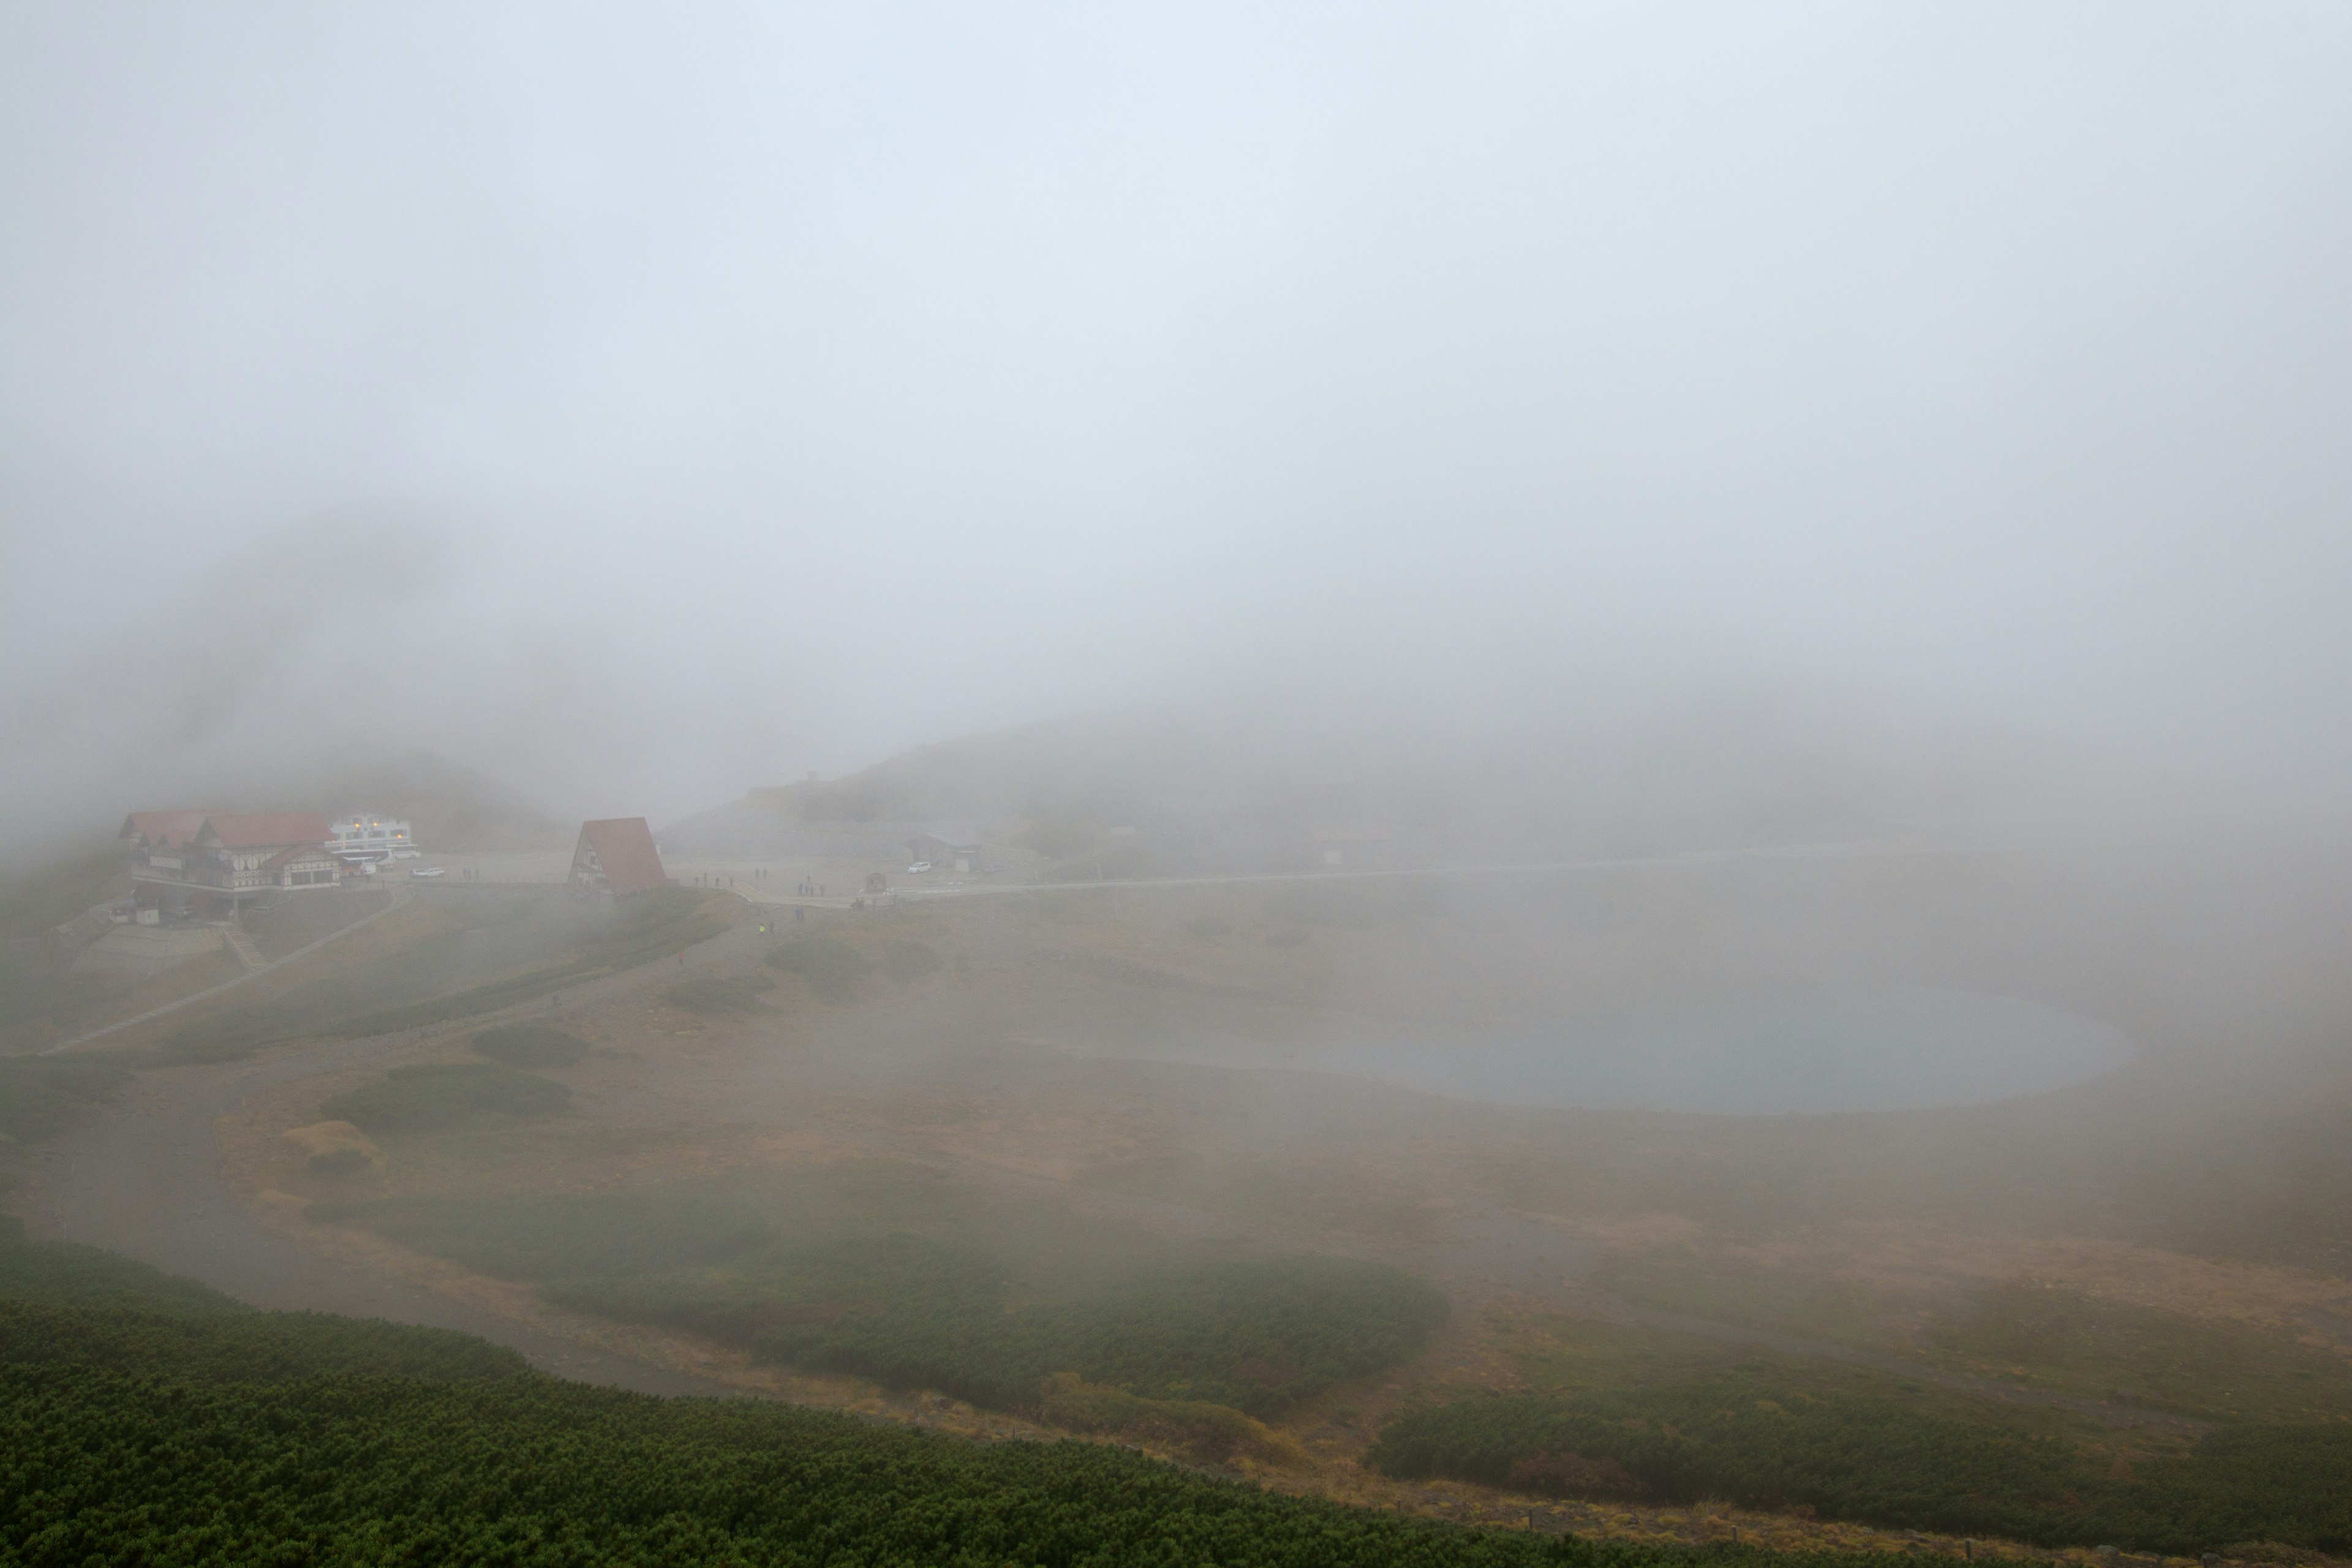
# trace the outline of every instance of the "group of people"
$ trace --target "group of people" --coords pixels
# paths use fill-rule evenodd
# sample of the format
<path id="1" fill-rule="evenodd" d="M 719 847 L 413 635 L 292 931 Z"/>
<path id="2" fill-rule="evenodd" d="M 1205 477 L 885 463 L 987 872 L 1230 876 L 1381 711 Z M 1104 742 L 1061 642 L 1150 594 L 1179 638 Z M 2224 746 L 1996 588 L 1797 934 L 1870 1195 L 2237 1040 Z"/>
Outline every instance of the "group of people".
<path id="1" fill-rule="evenodd" d="M 694 882 L 696 886 L 715 889 L 722 886 L 730 889 L 735 888 L 736 879 L 731 875 L 725 875 L 722 882 L 720 873 L 695 873 Z M 794 897 L 827 897 L 826 887 L 804 877 L 794 888 Z M 767 868 L 753 868 L 751 878 L 755 883 L 765 883 L 769 875 Z"/>

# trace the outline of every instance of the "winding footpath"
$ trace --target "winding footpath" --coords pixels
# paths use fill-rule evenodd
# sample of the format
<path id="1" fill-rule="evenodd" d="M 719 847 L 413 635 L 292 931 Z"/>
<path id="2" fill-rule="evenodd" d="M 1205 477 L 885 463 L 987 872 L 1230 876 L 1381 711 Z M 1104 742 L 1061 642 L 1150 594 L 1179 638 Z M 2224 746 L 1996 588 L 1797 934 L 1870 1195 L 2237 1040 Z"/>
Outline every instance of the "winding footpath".
<path id="1" fill-rule="evenodd" d="M 220 984 L 48 1047 L 36 1054 L 46 1056 L 59 1054 L 167 1015 L 246 984 L 320 949 L 389 915 L 406 903 L 406 889 L 394 889 L 386 906 L 275 960 L 248 967 L 246 973 Z"/>
<path id="2" fill-rule="evenodd" d="M 36 1236 L 97 1246 L 199 1281 L 260 1308 L 323 1311 L 462 1331 L 516 1350 L 541 1371 L 650 1394 L 740 1395 L 742 1391 L 536 1329 L 380 1274 L 319 1256 L 264 1227 L 226 1183 L 215 1126 L 261 1092 L 290 1080 L 361 1066 L 440 1037 L 545 1012 L 544 998 L 512 1007 L 437 1026 L 359 1039 L 313 1042 L 238 1061 L 142 1071 L 110 1105 L 44 1146 L 31 1178 L 16 1194 L 18 1211 Z M 746 952 L 756 933 L 738 926 L 674 955 L 566 988 L 567 994 L 589 1001 Z"/>

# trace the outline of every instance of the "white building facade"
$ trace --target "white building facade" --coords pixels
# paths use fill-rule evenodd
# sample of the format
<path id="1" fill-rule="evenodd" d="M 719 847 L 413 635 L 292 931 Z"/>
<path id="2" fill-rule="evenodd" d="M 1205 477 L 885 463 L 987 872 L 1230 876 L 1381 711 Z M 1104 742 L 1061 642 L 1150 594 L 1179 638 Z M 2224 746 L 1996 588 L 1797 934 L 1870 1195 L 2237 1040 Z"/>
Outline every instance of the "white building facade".
<path id="1" fill-rule="evenodd" d="M 332 818 L 325 848 L 344 863 L 377 863 L 397 858 L 410 858 L 419 853 L 408 820 L 369 812 L 352 812 Z"/>

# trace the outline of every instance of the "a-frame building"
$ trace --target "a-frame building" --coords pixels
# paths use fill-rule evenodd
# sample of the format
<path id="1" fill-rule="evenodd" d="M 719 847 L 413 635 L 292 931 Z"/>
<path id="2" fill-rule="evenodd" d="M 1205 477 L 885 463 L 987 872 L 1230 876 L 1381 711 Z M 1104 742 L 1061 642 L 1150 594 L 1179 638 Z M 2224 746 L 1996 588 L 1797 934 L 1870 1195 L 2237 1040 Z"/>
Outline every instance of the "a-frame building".
<path id="1" fill-rule="evenodd" d="M 668 885 L 668 879 L 645 818 L 639 817 L 583 821 L 569 878 L 575 898 L 610 897 Z"/>

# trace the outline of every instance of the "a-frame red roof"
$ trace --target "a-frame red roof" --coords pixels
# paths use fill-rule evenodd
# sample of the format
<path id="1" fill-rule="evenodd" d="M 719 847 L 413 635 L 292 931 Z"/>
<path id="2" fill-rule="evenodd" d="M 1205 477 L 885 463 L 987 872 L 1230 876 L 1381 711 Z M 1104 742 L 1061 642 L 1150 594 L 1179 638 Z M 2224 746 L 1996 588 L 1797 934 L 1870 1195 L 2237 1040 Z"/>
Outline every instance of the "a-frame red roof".
<path id="1" fill-rule="evenodd" d="M 128 815 L 117 837 L 124 839 L 139 837 L 154 847 L 177 847 L 185 845 L 214 812 L 208 810 L 183 811 L 133 812 Z"/>
<path id="2" fill-rule="evenodd" d="M 640 817 L 585 821 L 582 826 L 581 844 L 593 850 L 600 872 L 610 889 L 616 895 L 669 884 L 646 819 Z M 580 857 L 575 849 L 575 867 Z"/>

